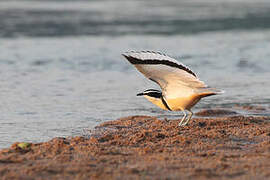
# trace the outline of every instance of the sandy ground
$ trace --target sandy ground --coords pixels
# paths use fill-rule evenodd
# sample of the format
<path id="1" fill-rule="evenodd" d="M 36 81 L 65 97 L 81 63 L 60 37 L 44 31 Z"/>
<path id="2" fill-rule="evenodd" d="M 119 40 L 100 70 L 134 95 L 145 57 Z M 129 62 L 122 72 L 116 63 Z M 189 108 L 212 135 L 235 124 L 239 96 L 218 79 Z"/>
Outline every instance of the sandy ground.
<path id="1" fill-rule="evenodd" d="M 144 116 L 135 116 L 122 118 L 117 120 L 104 123 L 94 129 L 89 137 L 55 138 L 47 142 L 34 144 L 20 143 L 15 143 L 8 149 L 0 150 L 0 179 L 123 179 L 235 179 L 270 179 L 270 116 L 244 116 L 232 111 L 215 109 L 217 110 L 205 110 L 198 113 L 187 127 L 177 127 L 179 121 L 175 120 L 157 119 L 156 117 Z M 253 111 L 263 111 L 266 109 L 254 107 L 235 107 L 238 108 Z"/>

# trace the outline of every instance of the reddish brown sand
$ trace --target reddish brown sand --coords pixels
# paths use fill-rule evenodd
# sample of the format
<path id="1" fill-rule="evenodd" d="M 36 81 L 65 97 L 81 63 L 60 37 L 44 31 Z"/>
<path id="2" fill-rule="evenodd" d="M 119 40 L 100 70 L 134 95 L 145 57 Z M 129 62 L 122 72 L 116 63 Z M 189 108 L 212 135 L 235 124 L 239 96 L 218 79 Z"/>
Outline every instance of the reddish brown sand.
<path id="1" fill-rule="evenodd" d="M 97 127 L 92 131 L 92 135 L 88 138 L 84 137 L 64 138 L 55 138 L 45 143 L 32 144 L 28 147 L 20 148 L 17 143 L 13 144 L 11 148 L 0 151 L 0 179 L 211 179 L 270 179 L 270 118 L 261 116 L 259 117 L 247 117 L 240 115 L 233 111 L 217 110 L 205 110 L 196 114 L 204 117 L 212 114 L 211 118 L 194 118 L 187 127 L 177 127 L 179 121 L 173 120 L 169 121 L 147 116 L 135 116 L 123 118 L 113 121 L 104 123 Z M 215 113 L 219 117 L 212 117 Z"/>

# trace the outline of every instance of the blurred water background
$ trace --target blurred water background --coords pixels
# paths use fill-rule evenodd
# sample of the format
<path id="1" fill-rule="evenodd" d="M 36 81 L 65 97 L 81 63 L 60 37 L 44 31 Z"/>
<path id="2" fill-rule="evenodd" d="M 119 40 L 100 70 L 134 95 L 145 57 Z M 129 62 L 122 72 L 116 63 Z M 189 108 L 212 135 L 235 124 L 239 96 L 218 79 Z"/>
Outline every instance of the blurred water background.
<path id="1" fill-rule="evenodd" d="M 164 112 L 142 98 L 136 97 L 137 93 L 149 88 L 157 87 L 134 69 L 120 54 L 126 51 L 131 50 L 154 50 L 166 53 L 178 59 L 196 72 L 201 79 L 211 86 L 226 90 L 225 95 L 206 98 L 195 107 L 194 111 L 212 107 L 233 108 L 236 104 L 245 105 L 252 104 L 269 108 L 270 94 L 270 1 L 266 0 L 188 0 L 184 1 L 174 0 L 165 1 L 159 0 L 102 0 L 80 1 L 50 0 L 0 0 L 0 148 L 8 147 L 15 141 L 26 141 L 35 142 L 44 141 L 56 136 L 74 136 L 83 134 L 84 129 L 89 129 L 102 122 L 130 115 L 154 115 L 162 118 L 166 117 L 175 119 L 180 117 L 178 112 Z"/>

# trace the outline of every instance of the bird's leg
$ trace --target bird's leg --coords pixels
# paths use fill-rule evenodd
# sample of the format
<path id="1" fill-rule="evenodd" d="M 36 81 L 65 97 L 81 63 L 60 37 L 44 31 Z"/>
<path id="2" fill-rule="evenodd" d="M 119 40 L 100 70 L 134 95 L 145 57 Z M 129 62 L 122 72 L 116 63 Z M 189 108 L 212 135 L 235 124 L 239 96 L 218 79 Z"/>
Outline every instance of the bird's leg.
<path id="1" fill-rule="evenodd" d="M 178 125 L 178 126 L 182 126 L 183 123 L 186 118 L 187 114 L 186 114 L 185 110 L 181 111 L 185 114 L 184 115 L 179 124 Z"/>
<path id="2" fill-rule="evenodd" d="M 193 112 L 188 110 L 187 110 L 189 113 L 188 117 L 186 121 L 183 125 L 184 126 L 188 124 L 193 115 Z"/>

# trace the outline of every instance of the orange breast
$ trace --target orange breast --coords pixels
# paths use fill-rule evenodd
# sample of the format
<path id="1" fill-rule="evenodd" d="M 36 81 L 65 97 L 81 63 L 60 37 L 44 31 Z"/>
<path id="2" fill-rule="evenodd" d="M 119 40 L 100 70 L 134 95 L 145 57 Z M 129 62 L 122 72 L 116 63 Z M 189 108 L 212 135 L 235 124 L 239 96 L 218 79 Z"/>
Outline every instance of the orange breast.
<path id="1" fill-rule="evenodd" d="M 168 106 L 174 111 L 178 111 L 188 109 L 186 110 L 190 110 L 201 98 L 201 97 L 197 95 L 193 95 L 191 96 L 178 98 L 172 99 L 167 99 Z"/>

